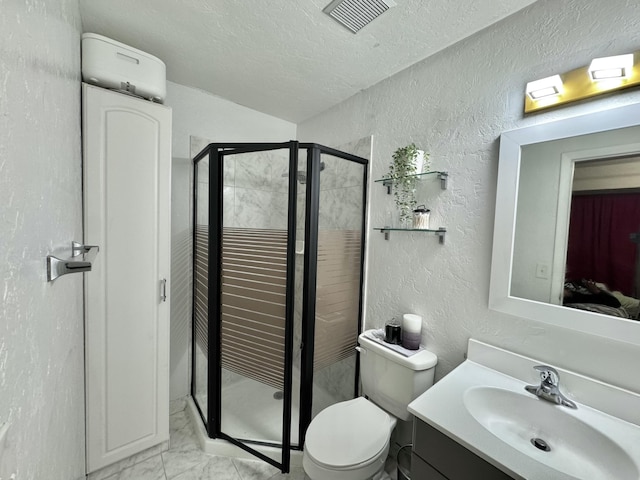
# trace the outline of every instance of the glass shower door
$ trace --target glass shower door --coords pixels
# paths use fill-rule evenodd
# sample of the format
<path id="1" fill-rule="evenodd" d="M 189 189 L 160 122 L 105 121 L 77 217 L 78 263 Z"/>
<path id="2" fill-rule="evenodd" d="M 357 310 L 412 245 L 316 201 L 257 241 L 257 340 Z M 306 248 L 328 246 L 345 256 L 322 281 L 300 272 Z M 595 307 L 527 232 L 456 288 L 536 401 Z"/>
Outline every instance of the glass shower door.
<path id="1" fill-rule="evenodd" d="M 193 256 L 193 324 L 192 353 L 192 385 L 191 389 L 192 397 L 208 429 L 208 405 L 209 349 L 208 340 L 209 320 L 208 293 L 209 257 L 209 171 L 210 158 L 206 150 L 194 159 L 195 168 L 194 175 Z"/>
<path id="2" fill-rule="evenodd" d="M 366 209 L 367 161 L 363 158 L 313 143 L 308 161 L 307 209 L 305 222 L 306 240 L 302 342 L 304 346 L 302 369 L 302 379 L 299 435 L 302 444 L 308 424 L 320 411 L 331 405 L 357 396 L 358 358 L 355 349 L 361 326 L 364 248 Z"/>
<path id="3" fill-rule="evenodd" d="M 357 357 L 355 348 L 360 330 L 364 226 L 366 183 L 366 165 L 322 151 L 320 156 L 322 169 L 319 180 L 318 237 L 317 254 L 315 330 L 314 335 L 314 361 L 312 417 L 328 406 L 354 397 L 355 389 L 354 380 L 357 376 Z"/>
<path id="4" fill-rule="evenodd" d="M 210 225 L 217 226 L 209 252 L 222 252 L 210 265 L 210 292 L 216 292 L 210 303 L 211 321 L 218 321 L 209 345 L 215 345 L 219 368 L 210 378 L 218 392 L 209 399 L 209 423 L 215 427 L 217 437 L 226 439 L 283 470 L 288 472 L 291 441 L 293 318 L 297 181 L 290 171 L 296 171 L 297 142 L 282 144 L 215 145 L 212 151 L 210 182 L 220 188 L 211 191 Z M 274 453 L 260 453 L 249 445 L 255 443 L 279 447 Z"/>

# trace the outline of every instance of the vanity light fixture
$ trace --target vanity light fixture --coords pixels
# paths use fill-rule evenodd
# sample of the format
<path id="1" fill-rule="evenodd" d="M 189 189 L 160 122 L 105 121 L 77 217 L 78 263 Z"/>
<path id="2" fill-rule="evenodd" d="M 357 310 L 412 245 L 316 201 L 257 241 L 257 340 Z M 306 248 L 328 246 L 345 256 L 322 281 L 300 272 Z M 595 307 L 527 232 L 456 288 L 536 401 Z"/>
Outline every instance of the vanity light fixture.
<path id="1" fill-rule="evenodd" d="M 547 97 L 560 95 L 563 91 L 562 86 L 562 80 L 560 75 L 553 75 L 553 76 L 534 81 L 528 83 L 526 89 L 527 95 L 533 100 L 538 100 Z"/>
<path id="2" fill-rule="evenodd" d="M 620 55 L 607 57 L 597 58 L 592 61 L 589 67 L 589 75 L 593 81 L 607 80 L 612 79 L 629 78 L 633 72 L 634 54 L 626 54 L 624 55 Z"/>
<path id="3" fill-rule="evenodd" d="M 633 53 L 608 57 L 596 58 L 587 66 L 575 69 L 568 72 L 527 83 L 525 98 L 525 113 L 532 112 L 553 107 L 607 93 L 635 86 L 640 86 L 640 50 Z"/>

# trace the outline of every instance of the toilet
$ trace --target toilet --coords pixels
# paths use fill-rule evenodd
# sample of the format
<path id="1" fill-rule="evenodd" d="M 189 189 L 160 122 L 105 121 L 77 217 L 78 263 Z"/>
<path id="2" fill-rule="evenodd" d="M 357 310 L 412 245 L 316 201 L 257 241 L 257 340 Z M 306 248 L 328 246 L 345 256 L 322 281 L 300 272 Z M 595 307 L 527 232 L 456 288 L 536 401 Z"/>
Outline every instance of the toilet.
<path id="1" fill-rule="evenodd" d="M 310 480 L 378 480 L 387 478 L 384 467 L 389 450 L 391 434 L 398 420 L 410 421 L 411 415 L 407 410 L 408 404 L 433 385 L 436 355 L 426 350 L 407 357 L 367 337 L 365 332 L 359 336 L 360 370 L 363 396 L 332 405 L 319 413 L 311 422 L 306 433 L 303 457 L 303 467 Z"/>

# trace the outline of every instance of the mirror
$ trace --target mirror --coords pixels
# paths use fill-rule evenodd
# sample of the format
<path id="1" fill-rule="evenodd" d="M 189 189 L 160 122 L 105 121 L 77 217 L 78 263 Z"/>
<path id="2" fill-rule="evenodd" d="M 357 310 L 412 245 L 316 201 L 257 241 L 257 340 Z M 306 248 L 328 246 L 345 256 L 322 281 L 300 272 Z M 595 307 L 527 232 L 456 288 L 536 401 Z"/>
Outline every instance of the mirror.
<path id="1" fill-rule="evenodd" d="M 516 210 L 516 223 L 510 292 L 512 296 L 595 311 L 616 316 L 637 318 L 639 300 L 635 286 L 637 247 L 630 235 L 640 230 L 640 143 L 640 126 L 522 146 Z M 595 280 L 593 284 L 584 280 Z"/>
<path id="2" fill-rule="evenodd" d="M 593 202 L 608 202 L 621 195 L 640 195 L 640 104 L 623 107 L 506 132 L 501 137 L 489 307 L 493 310 L 640 345 L 640 322 L 624 318 L 629 310 L 621 308 L 621 299 L 637 303 L 637 245 L 632 242 L 628 233 L 615 233 L 630 247 L 624 257 L 615 261 L 624 264 L 624 275 L 587 267 L 587 258 L 594 258 L 601 264 L 599 246 L 603 233 L 592 224 L 580 222 L 588 208 L 603 208 Z M 583 278 L 596 281 L 601 285 L 581 284 Z M 640 203 L 636 199 L 629 202 L 634 206 Z M 639 224 L 634 226 L 636 233 L 640 228 Z M 575 280 L 565 286 L 565 280 Z"/>

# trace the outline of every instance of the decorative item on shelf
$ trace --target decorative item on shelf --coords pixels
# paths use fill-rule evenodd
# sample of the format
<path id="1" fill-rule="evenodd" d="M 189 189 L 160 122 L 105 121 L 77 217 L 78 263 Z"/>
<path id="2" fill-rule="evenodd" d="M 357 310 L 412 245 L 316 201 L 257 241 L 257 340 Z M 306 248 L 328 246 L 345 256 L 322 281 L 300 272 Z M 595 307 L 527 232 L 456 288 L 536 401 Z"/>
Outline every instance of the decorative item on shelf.
<path id="1" fill-rule="evenodd" d="M 407 349 L 412 350 L 416 350 L 420 347 L 422 323 L 422 318 L 420 315 L 412 314 L 404 314 L 402 324 L 402 346 Z"/>
<path id="2" fill-rule="evenodd" d="M 430 156 L 413 143 L 407 146 L 399 148 L 393 153 L 393 160 L 386 178 L 391 181 L 396 205 L 400 212 L 400 221 L 402 226 L 410 227 L 412 219 L 413 210 L 416 206 L 415 187 L 418 174 L 428 171 L 429 167 L 428 160 Z"/>
<path id="3" fill-rule="evenodd" d="M 428 230 L 429 228 L 430 210 L 425 207 L 425 205 L 421 205 L 413 210 L 413 229 L 421 229 Z"/>
<path id="4" fill-rule="evenodd" d="M 399 322 L 394 317 L 385 324 L 385 342 L 398 345 L 401 344 L 401 326 Z"/>

